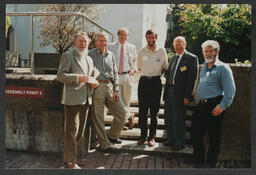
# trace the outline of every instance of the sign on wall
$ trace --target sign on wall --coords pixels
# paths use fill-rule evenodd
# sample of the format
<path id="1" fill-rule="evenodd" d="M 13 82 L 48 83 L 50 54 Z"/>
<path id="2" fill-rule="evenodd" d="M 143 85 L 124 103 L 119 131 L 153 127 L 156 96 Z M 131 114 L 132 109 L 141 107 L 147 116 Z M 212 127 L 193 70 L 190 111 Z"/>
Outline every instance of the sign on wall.
<path id="1" fill-rule="evenodd" d="M 6 86 L 5 92 L 6 96 L 7 97 L 30 98 L 44 98 L 45 92 L 44 88 L 40 88 L 24 87 L 18 87 L 10 86 Z"/>

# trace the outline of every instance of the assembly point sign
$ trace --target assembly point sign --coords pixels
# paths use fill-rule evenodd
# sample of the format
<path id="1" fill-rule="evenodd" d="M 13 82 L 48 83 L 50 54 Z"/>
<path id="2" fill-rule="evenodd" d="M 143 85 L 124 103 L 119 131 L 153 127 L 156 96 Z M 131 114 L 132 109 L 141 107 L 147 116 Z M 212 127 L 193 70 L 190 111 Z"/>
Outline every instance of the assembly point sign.
<path id="1" fill-rule="evenodd" d="M 6 96 L 6 97 L 10 97 L 25 98 L 44 98 L 45 93 L 44 88 L 40 88 L 26 87 L 20 87 L 6 86 L 5 92 Z"/>

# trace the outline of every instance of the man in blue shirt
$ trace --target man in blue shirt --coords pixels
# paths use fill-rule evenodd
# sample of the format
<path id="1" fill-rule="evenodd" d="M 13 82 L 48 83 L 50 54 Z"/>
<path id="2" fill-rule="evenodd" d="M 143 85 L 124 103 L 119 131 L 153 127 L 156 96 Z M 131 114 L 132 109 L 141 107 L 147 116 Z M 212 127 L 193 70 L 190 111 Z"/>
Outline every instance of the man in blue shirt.
<path id="1" fill-rule="evenodd" d="M 235 93 L 235 85 L 233 77 L 231 68 L 226 64 L 222 62 L 218 59 L 220 47 L 218 41 L 208 40 L 201 44 L 205 62 L 200 72 L 200 81 L 197 90 L 197 94 L 199 101 L 199 103 L 194 114 L 194 118 L 192 122 L 192 141 L 194 148 L 192 163 L 196 164 L 197 167 L 202 168 L 215 168 L 216 166 L 218 154 L 220 150 L 221 130 L 221 125 L 224 113 L 224 112 L 232 103 Z M 206 162 L 204 159 L 205 155 L 205 149 L 203 137 L 208 133 L 209 145 Z"/>

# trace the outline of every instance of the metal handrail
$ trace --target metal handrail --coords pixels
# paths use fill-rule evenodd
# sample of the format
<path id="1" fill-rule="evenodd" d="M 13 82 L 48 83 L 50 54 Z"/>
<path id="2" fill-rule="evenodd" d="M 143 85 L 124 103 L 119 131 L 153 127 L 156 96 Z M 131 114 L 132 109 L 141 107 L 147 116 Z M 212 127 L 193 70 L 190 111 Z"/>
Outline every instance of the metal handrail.
<path id="1" fill-rule="evenodd" d="M 31 34 L 31 46 L 30 59 L 31 57 L 30 66 L 31 69 L 30 73 L 33 74 L 34 74 L 34 59 L 33 42 L 33 17 L 36 16 L 77 16 L 82 18 L 83 20 L 83 31 L 84 29 L 84 20 L 86 20 L 91 23 L 97 27 L 102 31 L 102 30 L 111 35 L 111 39 L 113 43 L 114 39 L 114 34 L 104 27 L 98 24 L 94 21 L 90 19 L 82 13 L 78 12 L 8 12 L 7 11 L 6 16 L 30 16 L 31 20 L 31 28 L 30 26 Z"/>

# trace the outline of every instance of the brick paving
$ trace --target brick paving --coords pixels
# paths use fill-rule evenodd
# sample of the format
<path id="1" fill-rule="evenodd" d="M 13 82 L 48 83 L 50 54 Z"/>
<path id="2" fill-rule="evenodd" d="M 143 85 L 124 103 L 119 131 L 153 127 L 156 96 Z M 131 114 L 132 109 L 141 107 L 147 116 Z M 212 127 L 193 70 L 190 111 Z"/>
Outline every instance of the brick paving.
<path id="1" fill-rule="evenodd" d="M 185 155 L 173 155 L 163 154 L 163 156 L 157 155 L 147 155 L 131 153 L 110 154 L 95 151 L 88 153 L 85 157 L 86 165 L 80 168 L 87 169 L 175 169 L 179 168 L 188 169 L 194 168 L 194 165 L 184 163 L 184 159 Z M 5 168 L 8 169 L 58 169 L 62 167 L 62 155 L 54 153 L 33 153 L 29 152 L 15 151 L 7 150 L 5 156 Z M 235 168 L 251 168 L 251 161 L 222 160 L 218 162 L 217 167 L 218 169 Z"/>
<path id="2" fill-rule="evenodd" d="M 193 165 L 188 165 L 184 163 L 182 157 L 173 156 L 169 156 L 169 159 L 165 156 L 153 155 L 146 155 L 130 153 L 111 154 L 94 151 L 95 152 L 88 153 L 85 157 L 86 165 L 82 166 L 83 169 L 157 169 L 180 168 L 191 168 Z M 7 150 L 5 157 L 5 168 L 8 169 L 56 169 L 61 168 L 62 164 L 62 155 L 60 154 L 36 153 L 16 151 Z"/>

